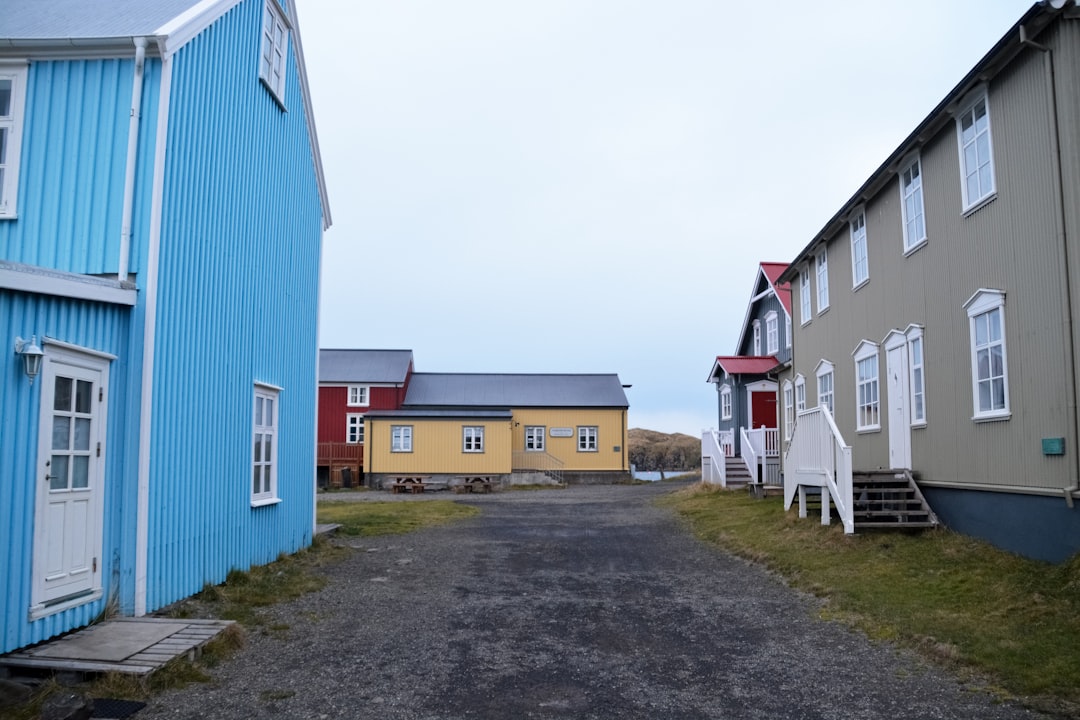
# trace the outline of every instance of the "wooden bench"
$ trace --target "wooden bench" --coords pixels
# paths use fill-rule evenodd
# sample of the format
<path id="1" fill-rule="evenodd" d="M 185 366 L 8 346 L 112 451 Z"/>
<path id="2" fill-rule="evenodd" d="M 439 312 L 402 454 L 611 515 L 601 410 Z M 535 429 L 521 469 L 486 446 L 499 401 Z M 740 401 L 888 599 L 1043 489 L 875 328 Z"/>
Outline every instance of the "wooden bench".
<path id="1" fill-rule="evenodd" d="M 412 494 L 423 493 L 428 484 L 426 480 L 430 479 L 427 477 L 409 476 L 411 477 L 396 477 L 391 487 L 392 493 L 410 493 Z"/>
<path id="2" fill-rule="evenodd" d="M 487 493 L 492 491 L 493 487 L 493 483 L 490 476 L 472 476 L 470 477 L 465 477 L 463 483 L 454 486 L 455 493 Z"/>

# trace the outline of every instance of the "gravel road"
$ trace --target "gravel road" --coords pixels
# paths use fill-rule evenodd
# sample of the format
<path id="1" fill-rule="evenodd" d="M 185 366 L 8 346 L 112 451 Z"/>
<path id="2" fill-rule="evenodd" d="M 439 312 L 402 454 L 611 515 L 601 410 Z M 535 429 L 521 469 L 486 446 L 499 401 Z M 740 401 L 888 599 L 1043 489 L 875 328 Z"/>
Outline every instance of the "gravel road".
<path id="1" fill-rule="evenodd" d="M 380 720 L 474 718 L 829 718 L 965 718 L 1004 719 L 1040 717 L 1017 706 L 1004 703 L 889 645 L 875 644 L 838 624 L 817 619 L 818 603 L 756 567 L 697 542 L 669 511 L 650 502 L 678 484 L 651 484 L 450 497 L 482 508 L 477 518 L 403 536 L 338 540 L 356 548 L 347 559 L 326 569 L 330 582 L 323 590 L 271 609 L 270 631 L 249 633 L 247 647 L 213 670 L 214 682 L 160 695 L 137 718 L 376 718 Z M 359 493 L 333 497 L 365 501 L 407 497 Z"/>

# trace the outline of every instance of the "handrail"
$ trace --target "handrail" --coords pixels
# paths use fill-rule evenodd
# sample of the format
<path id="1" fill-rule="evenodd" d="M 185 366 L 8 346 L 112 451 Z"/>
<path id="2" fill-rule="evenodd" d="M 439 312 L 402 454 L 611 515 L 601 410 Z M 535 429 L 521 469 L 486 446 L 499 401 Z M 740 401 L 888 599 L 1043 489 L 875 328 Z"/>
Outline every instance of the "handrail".
<path id="1" fill-rule="evenodd" d="M 751 439 L 751 433 L 758 435 L 755 431 L 748 432 L 745 427 L 740 427 L 740 454 L 750 474 L 752 482 L 756 483 L 760 481 L 759 467 L 759 462 L 760 450 Z"/>
<path id="2" fill-rule="evenodd" d="M 702 434 L 701 450 L 702 454 L 702 482 L 713 483 L 726 487 L 726 457 L 721 438 L 721 433 L 714 429 L 703 429 Z"/>
<path id="3" fill-rule="evenodd" d="M 513 451 L 512 456 L 512 470 L 540 471 L 560 484 L 563 484 L 563 472 L 564 462 L 544 451 Z"/>
<path id="4" fill-rule="evenodd" d="M 853 490 L 851 448 L 845 443 L 828 408 L 821 406 L 799 412 L 784 462 L 785 509 L 789 509 L 797 493 L 800 499 L 800 516 L 805 517 L 805 486 L 820 487 L 827 490 L 839 513 L 847 534 L 854 533 Z M 828 498 L 822 495 L 822 524 L 829 524 Z"/>

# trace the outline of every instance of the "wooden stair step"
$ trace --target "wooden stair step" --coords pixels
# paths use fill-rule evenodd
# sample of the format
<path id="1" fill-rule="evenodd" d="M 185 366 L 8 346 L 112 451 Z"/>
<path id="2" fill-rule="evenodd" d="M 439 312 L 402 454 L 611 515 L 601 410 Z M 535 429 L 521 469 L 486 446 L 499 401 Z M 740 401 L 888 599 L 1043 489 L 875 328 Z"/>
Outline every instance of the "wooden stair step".
<path id="1" fill-rule="evenodd" d="M 909 521 L 907 522 L 861 522 L 856 525 L 860 528 L 885 528 L 889 529 L 906 528 L 931 528 L 936 527 L 936 523 L 928 521 Z"/>

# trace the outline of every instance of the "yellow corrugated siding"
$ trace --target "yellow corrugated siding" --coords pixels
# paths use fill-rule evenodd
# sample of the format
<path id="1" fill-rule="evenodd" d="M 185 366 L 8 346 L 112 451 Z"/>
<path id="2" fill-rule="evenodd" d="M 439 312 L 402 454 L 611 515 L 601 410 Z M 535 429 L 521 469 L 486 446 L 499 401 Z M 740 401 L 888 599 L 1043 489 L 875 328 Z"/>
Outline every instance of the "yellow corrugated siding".
<path id="1" fill-rule="evenodd" d="M 504 474 L 511 472 L 511 425 L 509 420 L 433 419 L 388 419 L 370 418 L 367 423 L 369 436 L 365 444 L 369 455 L 369 472 L 391 474 L 395 473 L 424 475 L 437 474 Z M 413 452 L 391 452 L 391 426 L 408 425 L 413 427 Z M 476 453 L 463 451 L 463 426 L 484 426 L 484 452 Z"/>
<path id="2" fill-rule="evenodd" d="M 580 409 L 514 409 L 513 448 L 515 452 L 524 451 L 525 426 L 546 426 L 545 451 L 560 460 L 565 471 L 628 471 L 626 409 L 584 408 Z M 578 426 L 596 426 L 598 430 L 597 452 L 577 452 L 577 430 Z M 550 437 L 550 430 L 554 427 L 566 427 L 574 429 L 572 437 Z"/>

